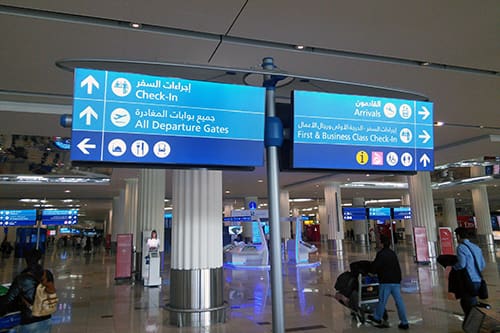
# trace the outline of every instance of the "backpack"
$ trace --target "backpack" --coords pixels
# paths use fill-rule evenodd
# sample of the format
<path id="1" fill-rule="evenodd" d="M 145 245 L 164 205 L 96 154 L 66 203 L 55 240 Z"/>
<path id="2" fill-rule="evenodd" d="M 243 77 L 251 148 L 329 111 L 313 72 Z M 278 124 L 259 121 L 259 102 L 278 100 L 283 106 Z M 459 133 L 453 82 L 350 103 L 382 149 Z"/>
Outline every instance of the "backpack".
<path id="1" fill-rule="evenodd" d="M 27 303 L 28 307 L 32 312 L 32 316 L 37 317 L 41 317 L 50 315 L 57 311 L 58 298 L 55 289 L 54 285 L 52 281 L 48 281 L 47 274 L 47 270 L 44 269 L 42 279 L 38 284 L 36 288 L 34 298 L 33 305 L 29 304 L 25 299 L 25 303 Z"/>

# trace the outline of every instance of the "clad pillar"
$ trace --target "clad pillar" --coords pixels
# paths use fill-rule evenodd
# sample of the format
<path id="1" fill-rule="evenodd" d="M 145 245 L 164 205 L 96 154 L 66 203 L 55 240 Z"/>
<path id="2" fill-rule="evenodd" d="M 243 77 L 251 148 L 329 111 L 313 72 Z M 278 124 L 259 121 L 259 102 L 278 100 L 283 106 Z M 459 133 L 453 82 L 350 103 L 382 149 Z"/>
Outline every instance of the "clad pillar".
<path id="1" fill-rule="evenodd" d="M 412 242 L 413 235 L 412 224 L 413 218 L 409 220 L 402 220 L 402 221 L 404 228 L 405 240 L 408 242 Z M 401 205 L 403 206 L 407 206 L 411 207 L 410 197 L 410 193 L 405 193 L 401 198 Z"/>
<path id="2" fill-rule="evenodd" d="M 125 191 L 122 188 L 119 195 L 113 198 L 112 211 L 113 209 L 112 218 L 112 231 L 111 235 L 112 245 L 112 249 L 116 249 L 117 234 L 121 234 L 125 233 L 124 210 Z"/>
<path id="3" fill-rule="evenodd" d="M 125 233 L 129 233 L 134 234 L 136 233 L 137 213 L 138 195 L 138 178 L 129 178 L 125 180 L 125 204 L 124 209 L 125 229 Z M 134 249 L 136 249 L 137 245 L 134 237 L 133 236 L 134 242 Z"/>
<path id="4" fill-rule="evenodd" d="M 320 223 L 320 228 L 321 242 L 327 242 L 328 238 L 328 222 L 326 210 L 326 206 L 324 205 L 319 205 L 318 207 L 318 211 Z"/>
<path id="5" fill-rule="evenodd" d="M 195 170 L 173 170 L 173 208 L 171 270 L 170 301 L 169 307 L 171 324 L 179 326 L 206 326 L 225 321 L 226 304 L 223 299 L 223 283 L 222 222 L 222 172 L 203 169 Z"/>
<path id="6" fill-rule="evenodd" d="M 328 228 L 328 241 L 329 249 L 338 252 L 342 252 L 343 250 L 344 229 L 343 224 L 343 218 L 341 206 L 341 202 L 340 183 L 336 182 L 331 182 L 326 185 L 324 189 L 326 212 Z"/>
<path id="7" fill-rule="evenodd" d="M 365 245 L 368 244 L 368 224 L 367 220 L 354 220 L 347 222 L 350 224 L 348 230 L 353 230 L 354 238 L 354 242 Z M 365 198 L 361 197 L 354 197 L 352 200 L 353 207 L 365 207 Z"/>
<path id="8" fill-rule="evenodd" d="M 281 239 L 286 242 L 286 240 L 291 239 L 290 218 L 289 191 L 285 190 L 280 190 L 280 227 Z"/>
<path id="9" fill-rule="evenodd" d="M 413 225 L 416 227 L 425 227 L 428 242 L 429 252 L 429 257 L 435 259 L 436 255 L 437 228 L 434 211 L 433 195 L 432 193 L 430 173 L 428 172 L 418 172 L 416 175 L 408 176 L 408 186 L 410 197 Z"/>
<path id="10" fill-rule="evenodd" d="M 247 243 L 252 243 L 253 237 L 253 223 L 243 223 L 243 228 L 242 237 L 246 244 Z M 255 206 L 258 206 L 258 197 L 254 196 L 249 196 L 251 197 L 245 197 L 245 210 L 247 210 L 251 209 L 250 205 L 253 205 L 252 202 L 255 203 Z M 252 209 L 257 209 L 255 208 L 257 207 L 253 208 Z"/>
<path id="11" fill-rule="evenodd" d="M 136 264 L 137 270 L 136 279 L 146 278 L 146 271 L 147 267 L 144 258 L 147 254 L 143 248 L 143 231 L 147 232 L 149 237 L 152 230 L 157 231 L 157 237 L 160 241 L 159 251 L 161 257 L 163 257 L 165 236 L 164 233 L 164 205 L 166 176 L 164 169 L 141 169 L 139 173 L 138 190 L 137 221 L 135 230 L 136 252 Z"/>
<path id="12" fill-rule="evenodd" d="M 225 217 L 230 217 L 232 212 L 234 208 L 233 204 L 224 204 L 223 215 Z"/>
<path id="13" fill-rule="evenodd" d="M 443 201 L 443 227 L 449 227 L 453 230 L 458 227 L 457 220 L 456 205 L 455 198 L 445 198 Z"/>
<path id="14" fill-rule="evenodd" d="M 487 248 L 489 252 L 494 252 L 494 241 L 492 233 L 492 229 L 489 202 L 486 185 L 478 185 L 471 190 L 474 213 L 476 220 L 478 241 L 480 245 Z M 471 177 L 480 177 L 485 175 L 484 167 L 471 167 Z"/>

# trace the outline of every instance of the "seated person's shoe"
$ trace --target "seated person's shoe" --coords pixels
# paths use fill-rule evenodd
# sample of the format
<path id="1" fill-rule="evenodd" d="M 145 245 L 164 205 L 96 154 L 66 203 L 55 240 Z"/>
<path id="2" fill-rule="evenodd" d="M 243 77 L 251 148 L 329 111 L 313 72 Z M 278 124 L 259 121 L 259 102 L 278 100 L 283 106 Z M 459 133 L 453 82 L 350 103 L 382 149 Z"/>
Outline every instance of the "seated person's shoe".
<path id="1" fill-rule="evenodd" d="M 404 330 L 408 330 L 409 328 L 409 324 L 404 324 L 400 323 L 398 326 L 398 328 Z"/>

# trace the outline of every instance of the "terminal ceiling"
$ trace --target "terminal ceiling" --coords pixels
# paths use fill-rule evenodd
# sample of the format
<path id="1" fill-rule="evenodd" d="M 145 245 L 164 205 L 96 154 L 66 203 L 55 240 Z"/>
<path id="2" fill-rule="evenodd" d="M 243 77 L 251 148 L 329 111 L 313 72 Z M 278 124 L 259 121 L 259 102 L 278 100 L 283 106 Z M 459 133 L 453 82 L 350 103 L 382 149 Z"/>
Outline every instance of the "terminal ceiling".
<path id="1" fill-rule="evenodd" d="M 60 114 L 71 113 L 73 73 L 57 68 L 56 62 L 65 59 L 98 59 L 156 63 L 148 66 L 114 65 L 113 70 L 132 70 L 169 76 L 157 63 L 185 63 L 259 70 L 263 57 L 273 57 L 279 71 L 310 77 L 411 91 L 427 97 L 434 103 L 434 119 L 446 125 L 434 128 L 435 155 L 436 165 L 465 161 L 500 163 L 500 47 L 499 2 L 494 0 L 476 2 L 432 1 L 405 3 L 384 0 L 375 2 L 278 0 L 265 2 L 248 0 L 193 1 L 37 1 L 0 1 L 0 26 L 2 33 L 2 45 L 0 49 L 0 134 L 39 137 L 70 136 L 70 130 L 59 126 Z M 138 169 L 99 169 L 79 171 L 111 174 L 111 185 L 0 185 L 0 206 L 14 209 L 18 198 L 62 199 L 69 197 L 80 200 L 89 220 L 103 220 L 126 178 L 136 177 Z M 323 185 L 332 181 L 344 183 L 356 181 L 406 182 L 406 175 L 371 175 L 331 171 L 322 173 L 280 173 L 280 185 L 289 190 L 291 198 L 312 198 L 319 203 L 323 200 Z M 245 196 L 256 196 L 265 201 L 267 196 L 265 168 L 258 168 L 252 172 L 223 171 L 225 202 L 233 202 L 237 208 Z M 375 189 L 343 189 L 342 200 L 349 203 L 354 196 L 369 199 L 400 198 L 407 190 Z M 444 197 L 455 197 L 459 206 L 471 209 L 471 184 L 450 187 L 432 192 L 437 203 Z M 486 183 L 492 210 L 500 209 L 500 187 L 498 178 Z M 433 174 L 434 181 L 465 177 L 468 169 L 450 167 Z M 2 173 L 24 174 L 25 162 L 1 165 Z M 349 85 L 333 85 L 333 91 L 370 94 L 365 90 Z M 279 102 L 288 102 L 289 88 L 276 90 Z M 324 90 L 312 81 L 303 83 L 301 89 Z M 171 171 L 167 171 L 167 198 L 171 197 Z M 201 79 L 214 79 L 200 72 Z M 138 23 L 141 27 L 133 28 L 130 23 Z"/>

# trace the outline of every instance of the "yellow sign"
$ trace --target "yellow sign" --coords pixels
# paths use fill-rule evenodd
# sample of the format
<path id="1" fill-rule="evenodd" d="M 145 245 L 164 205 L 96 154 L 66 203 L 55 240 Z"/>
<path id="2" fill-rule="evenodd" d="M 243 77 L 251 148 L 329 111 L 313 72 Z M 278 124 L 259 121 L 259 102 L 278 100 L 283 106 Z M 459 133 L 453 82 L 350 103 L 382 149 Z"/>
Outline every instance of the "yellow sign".
<path id="1" fill-rule="evenodd" d="M 358 164 L 363 165 L 364 165 L 368 163 L 368 153 L 364 151 L 359 151 L 356 155 L 356 160 Z"/>

